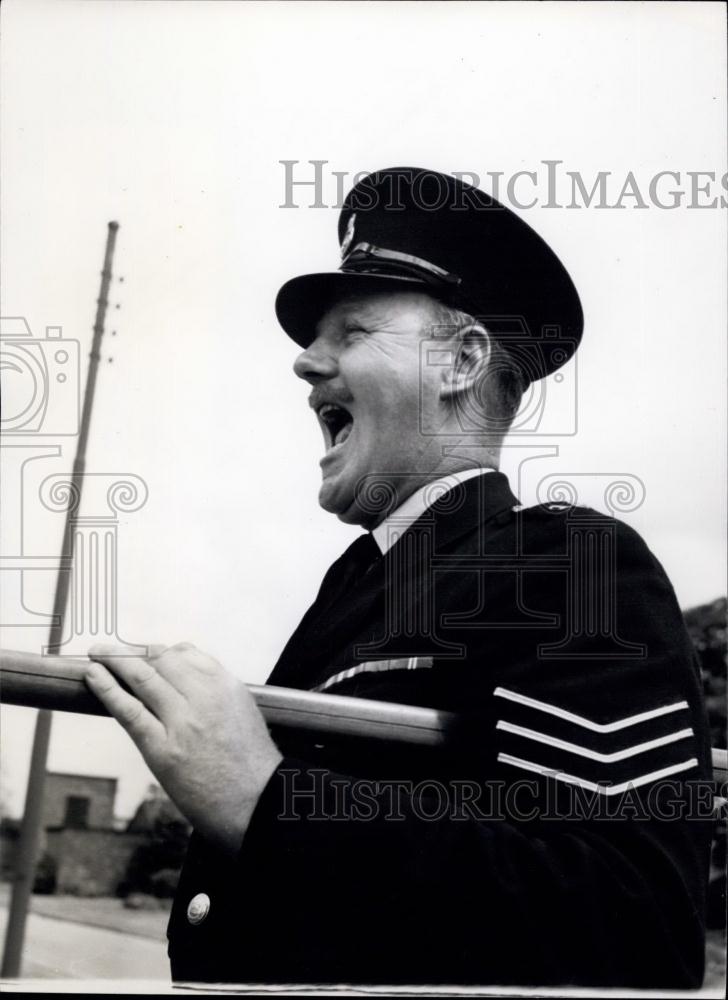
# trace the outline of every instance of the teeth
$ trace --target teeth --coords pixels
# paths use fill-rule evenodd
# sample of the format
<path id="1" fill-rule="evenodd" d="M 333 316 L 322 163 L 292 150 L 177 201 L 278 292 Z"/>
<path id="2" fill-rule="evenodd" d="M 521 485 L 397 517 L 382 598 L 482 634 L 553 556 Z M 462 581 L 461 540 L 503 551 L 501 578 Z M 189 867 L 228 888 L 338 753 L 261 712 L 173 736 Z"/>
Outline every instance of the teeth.
<path id="1" fill-rule="evenodd" d="M 348 438 L 351 432 L 352 424 L 348 422 L 336 436 L 334 443 L 336 445 L 340 445 L 344 443 Z"/>
<path id="2" fill-rule="evenodd" d="M 353 419 L 348 411 L 339 405 L 330 403 L 323 403 L 317 410 L 317 414 L 327 428 L 331 447 L 343 444 L 349 436 L 352 428 Z"/>

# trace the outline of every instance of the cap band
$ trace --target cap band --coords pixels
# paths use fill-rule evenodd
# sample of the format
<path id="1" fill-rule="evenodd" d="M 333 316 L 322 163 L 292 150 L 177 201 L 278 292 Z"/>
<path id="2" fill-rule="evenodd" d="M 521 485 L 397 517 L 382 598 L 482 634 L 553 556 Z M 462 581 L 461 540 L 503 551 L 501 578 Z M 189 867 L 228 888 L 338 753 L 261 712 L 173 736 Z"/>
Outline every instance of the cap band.
<path id="1" fill-rule="evenodd" d="M 463 281 L 460 277 L 439 267 L 424 259 L 396 251 L 378 247 L 371 244 L 362 242 L 357 244 L 343 259 L 340 270 L 345 273 L 390 273 L 394 270 L 411 273 L 429 283 L 445 284 L 451 286 L 458 286 Z"/>

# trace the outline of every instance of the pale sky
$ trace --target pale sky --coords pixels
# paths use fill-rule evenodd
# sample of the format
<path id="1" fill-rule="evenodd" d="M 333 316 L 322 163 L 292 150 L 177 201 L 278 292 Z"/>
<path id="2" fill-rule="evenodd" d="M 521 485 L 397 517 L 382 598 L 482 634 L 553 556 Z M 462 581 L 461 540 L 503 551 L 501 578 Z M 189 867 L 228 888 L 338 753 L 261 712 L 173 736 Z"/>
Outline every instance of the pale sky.
<path id="1" fill-rule="evenodd" d="M 322 159 L 327 206 L 337 197 L 334 171 L 353 174 L 401 164 L 477 173 L 489 190 L 488 172 L 536 171 L 541 203 L 519 213 L 554 247 L 574 277 L 587 316 L 583 344 L 559 388 L 575 403 L 579 430 L 572 436 L 513 438 L 502 462 L 524 504 L 537 502 L 540 482 L 552 475 L 581 483 L 581 501 L 605 510 L 604 483 L 623 477 L 645 493 L 640 507 L 621 516 L 640 532 L 667 570 L 683 608 L 725 593 L 726 211 L 691 207 L 691 171 L 714 172 L 713 196 L 724 194 L 726 97 L 725 10 L 720 4 L 161 3 L 6 0 L 2 12 L 2 316 L 25 316 L 36 338 L 55 325 L 88 352 L 107 221 L 120 221 L 112 305 L 98 388 L 88 462 L 90 473 L 140 476 L 149 488 L 147 504 L 118 522 L 118 619 L 120 637 L 133 642 L 192 640 L 250 682 L 263 681 L 330 564 L 355 533 L 317 507 L 321 440 L 303 385 L 290 372 L 297 350 L 277 326 L 272 306 L 278 286 L 295 273 L 337 267 L 336 208 L 310 208 L 310 188 L 297 189 L 298 208 L 285 208 L 284 160 L 299 160 L 297 178 L 312 178 L 311 159 Z M 120 777 L 117 813 L 129 816 L 150 779 L 133 747 L 112 722 L 59 715 L 55 718 L 50 768 Z M 44 477 L 70 468 L 74 438 L 24 438 L 22 443 L 62 445 L 62 453 L 31 462 L 23 486 L 24 546 L 19 543 L 20 467 L 4 458 L 4 555 L 53 556 L 58 550 L 62 517 L 39 506 L 37 490 Z M 658 171 L 676 171 L 686 196 L 676 209 L 647 208 L 544 208 L 547 159 L 593 183 L 599 171 L 611 171 L 616 195 L 629 171 L 645 187 Z M 2 709 L 2 796 L 11 814 L 21 809 L 33 717 L 31 710 Z M 4 573 L 4 646 L 39 650 L 47 631 L 14 618 L 15 572 Z M 53 573 L 25 574 L 26 602 L 37 613 L 50 610 Z M 98 496 L 88 494 L 83 513 L 100 515 Z M 515 190 L 524 202 L 533 191 L 526 180 Z"/>

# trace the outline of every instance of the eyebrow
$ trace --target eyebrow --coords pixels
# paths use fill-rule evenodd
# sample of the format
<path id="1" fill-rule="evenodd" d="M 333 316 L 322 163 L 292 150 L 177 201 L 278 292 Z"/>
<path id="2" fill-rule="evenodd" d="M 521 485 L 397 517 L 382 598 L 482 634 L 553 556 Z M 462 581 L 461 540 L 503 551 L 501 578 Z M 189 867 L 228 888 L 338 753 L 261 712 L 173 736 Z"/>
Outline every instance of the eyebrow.
<path id="1" fill-rule="evenodd" d="M 372 318 L 365 313 L 363 314 L 359 312 L 355 312 L 346 316 L 343 320 L 344 325 L 352 324 L 363 325 L 369 325 L 377 320 L 372 320 Z"/>
<path id="2" fill-rule="evenodd" d="M 346 318 L 354 317 L 358 319 L 367 314 L 371 314 L 373 307 L 371 303 L 364 302 L 353 300 L 348 301 L 344 300 L 339 304 L 346 312 Z"/>

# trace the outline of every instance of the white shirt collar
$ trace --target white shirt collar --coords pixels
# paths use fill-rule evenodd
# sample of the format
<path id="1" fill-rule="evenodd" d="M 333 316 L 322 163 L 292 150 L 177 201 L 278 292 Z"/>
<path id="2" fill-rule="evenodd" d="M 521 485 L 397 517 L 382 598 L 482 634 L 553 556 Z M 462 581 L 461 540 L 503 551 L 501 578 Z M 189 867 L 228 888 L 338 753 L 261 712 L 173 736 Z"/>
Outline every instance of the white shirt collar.
<path id="1" fill-rule="evenodd" d="M 479 467 L 457 472 L 425 484 L 408 498 L 371 532 L 382 554 L 386 553 L 409 527 L 431 506 L 450 490 L 469 479 L 497 470 Z"/>

